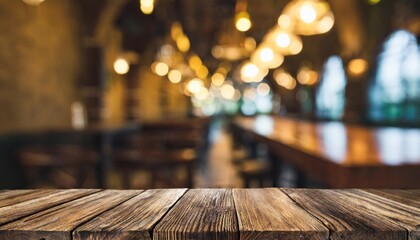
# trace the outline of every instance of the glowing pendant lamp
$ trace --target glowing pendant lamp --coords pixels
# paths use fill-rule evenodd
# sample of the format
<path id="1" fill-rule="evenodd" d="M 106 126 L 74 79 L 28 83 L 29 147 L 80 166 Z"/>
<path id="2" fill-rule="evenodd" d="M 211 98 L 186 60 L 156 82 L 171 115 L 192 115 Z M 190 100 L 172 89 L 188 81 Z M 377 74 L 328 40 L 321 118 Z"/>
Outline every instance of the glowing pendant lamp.
<path id="1" fill-rule="evenodd" d="M 320 0 L 295 0 L 287 4 L 282 15 L 279 17 L 278 22 L 279 26 L 286 29 L 292 29 L 296 33 L 302 35 L 312 35 L 325 33 L 329 31 L 333 27 L 335 19 L 333 14 L 329 5 L 326 1 Z"/>

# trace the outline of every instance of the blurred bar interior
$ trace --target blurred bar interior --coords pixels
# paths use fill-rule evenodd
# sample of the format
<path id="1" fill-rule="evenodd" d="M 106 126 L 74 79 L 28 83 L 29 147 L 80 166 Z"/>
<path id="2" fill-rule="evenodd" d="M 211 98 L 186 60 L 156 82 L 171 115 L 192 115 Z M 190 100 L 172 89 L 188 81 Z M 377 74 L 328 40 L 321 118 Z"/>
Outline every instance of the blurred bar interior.
<path id="1" fill-rule="evenodd" d="M 192 187 L 335 187 L 420 188 L 420 32 L 420 1 L 416 0 L 88 0 L 1 0 L 0 9 L 0 189 L 32 188 L 151 188 Z"/>

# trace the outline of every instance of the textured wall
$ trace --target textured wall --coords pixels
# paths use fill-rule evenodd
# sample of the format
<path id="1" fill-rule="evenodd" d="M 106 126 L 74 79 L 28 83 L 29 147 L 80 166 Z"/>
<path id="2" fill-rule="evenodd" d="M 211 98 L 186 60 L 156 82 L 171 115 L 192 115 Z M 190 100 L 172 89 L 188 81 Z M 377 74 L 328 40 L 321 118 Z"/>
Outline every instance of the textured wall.
<path id="1" fill-rule="evenodd" d="M 77 99 L 76 82 L 79 77 L 80 47 L 80 38 L 78 30 L 77 15 L 71 0 L 47 0 L 38 7 L 29 6 L 18 0 L 0 0 L 0 7 L 0 132 L 55 127 L 70 127 L 70 108 L 71 102 Z"/>

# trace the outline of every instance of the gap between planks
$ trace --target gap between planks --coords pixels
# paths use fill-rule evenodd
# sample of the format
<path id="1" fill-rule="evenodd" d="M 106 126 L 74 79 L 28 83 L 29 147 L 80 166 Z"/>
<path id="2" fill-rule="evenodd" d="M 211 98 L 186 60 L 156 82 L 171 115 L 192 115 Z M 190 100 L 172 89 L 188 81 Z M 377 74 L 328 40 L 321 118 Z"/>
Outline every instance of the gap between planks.
<path id="1" fill-rule="evenodd" d="M 74 240 L 74 231 L 88 222 L 101 215 L 102 214 L 106 213 L 106 212 L 110 211 L 120 205 L 132 199 L 133 198 L 138 196 L 144 193 L 146 191 L 142 189 L 140 189 L 136 191 L 140 192 L 136 195 L 133 195 L 133 196 L 118 204 L 113 207 L 110 208 L 102 212 L 95 215 L 83 222 L 75 226 L 70 232 L 70 239 Z M 104 191 L 103 189 L 102 191 Z"/>

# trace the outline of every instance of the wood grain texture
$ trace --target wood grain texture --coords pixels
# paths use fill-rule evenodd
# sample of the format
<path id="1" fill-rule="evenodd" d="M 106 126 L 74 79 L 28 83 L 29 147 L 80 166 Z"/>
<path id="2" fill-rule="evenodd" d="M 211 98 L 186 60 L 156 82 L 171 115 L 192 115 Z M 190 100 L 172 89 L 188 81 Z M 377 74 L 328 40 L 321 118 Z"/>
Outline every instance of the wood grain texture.
<path id="1" fill-rule="evenodd" d="M 353 190 L 347 194 L 357 194 L 357 198 L 372 205 L 371 209 L 380 214 L 385 218 L 407 229 L 408 233 L 408 239 L 419 240 L 420 238 L 420 190 L 407 191 L 401 190 L 373 190 L 369 191 L 357 190 Z"/>
<path id="2" fill-rule="evenodd" d="M 406 204 L 420 209 L 420 189 L 412 190 L 385 190 L 367 189 L 369 190 L 364 190 L 364 191 L 384 197 L 388 199 L 396 201 L 400 203 Z"/>
<path id="3" fill-rule="evenodd" d="M 45 210 L 23 218 L 0 227 L 0 240 L 21 239 L 37 240 L 41 239 L 50 240 L 63 240 L 72 238 L 71 231 L 81 224 L 108 210 L 140 193 L 139 191 L 128 191 L 106 190 L 77 199 Z"/>
<path id="4" fill-rule="evenodd" d="M 400 217 L 398 212 L 388 208 L 383 202 L 370 198 L 366 199 L 359 196 L 360 192 L 353 190 L 325 190 L 305 189 L 301 190 L 295 189 L 281 189 L 302 207 L 323 222 L 330 230 L 330 239 L 372 239 L 384 240 L 393 239 L 407 239 L 407 233 L 406 229 L 385 216 L 393 213 L 396 218 Z"/>
<path id="5" fill-rule="evenodd" d="M 194 239 L 220 239 L 229 240 L 238 239 L 238 227 L 235 213 L 235 209 L 232 194 L 232 190 L 228 189 L 193 189 L 188 191 L 168 213 L 155 228 L 153 234 L 153 239 L 157 240 Z"/>
<path id="6" fill-rule="evenodd" d="M 21 202 L 35 198 L 37 197 L 35 196 L 41 194 L 45 194 L 44 191 L 30 190 L 14 190 L 10 191 L 0 191 L 0 208 L 3 207 Z"/>
<path id="7" fill-rule="evenodd" d="M 285 194 L 278 189 L 234 189 L 233 193 L 238 219 L 240 235 L 240 240 L 271 239 L 283 239 L 287 240 L 304 239 L 328 239 L 329 234 L 327 229 L 323 224 L 300 207 Z"/>
<path id="8" fill-rule="evenodd" d="M 73 233 L 73 239 L 77 240 L 86 239 L 119 240 L 138 239 L 136 240 L 148 239 L 152 239 L 151 233 L 153 229 L 152 228 L 186 191 L 188 189 L 168 189 L 166 190 L 149 190 L 133 198 L 102 214 L 76 229 Z"/>
<path id="9" fill-rule="evenodd" d="M 31 196 L 35 197 L 29 200 L 24 196 L 25 201 L 21 201 L 18 199 L 16 199 L 16 204 L 8 205 L 0 208 L 0 225 L 17 219 L 43 210 L 84 196 L 85 196 L 96 192 L 100 190 L 39 190 Z"/>

